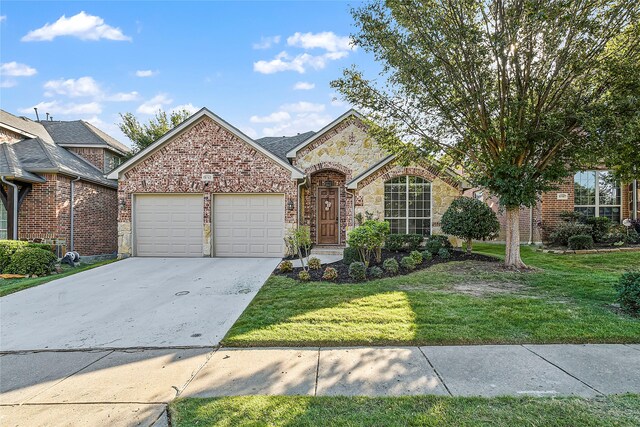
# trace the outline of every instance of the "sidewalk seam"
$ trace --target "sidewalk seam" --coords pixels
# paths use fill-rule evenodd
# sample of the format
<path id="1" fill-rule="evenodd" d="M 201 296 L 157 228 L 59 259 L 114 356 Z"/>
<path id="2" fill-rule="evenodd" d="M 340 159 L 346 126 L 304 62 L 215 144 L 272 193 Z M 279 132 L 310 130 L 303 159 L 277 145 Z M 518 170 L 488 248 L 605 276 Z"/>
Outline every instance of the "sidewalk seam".
<path id="1" fill-rule="evenodd" d="M 622 344 L 625 346 L 629 348 L 640 352 L 640 349 L 635 347 L 630 346 L 632 345 L 626 344 Z"/>
<path id="2" fill-rule="evenodd" d="M 445 389 L 450 396 L 453 396 L 452 392 L 450 391 L 443 378 L 435 367 L 431 362 L 424 352 L 421 347 L 417 346 L 418 349 L 422 354 L 431 368 L 432 368 L 435 373 Z"/>
<path id="3" fill-rule="evenodd" d="M 581 383 L 591 389 L 597 393 L 601 396 L 605 396 L 605 394 L 597 389 L 566 370 L 537 353 L 525 345 L 520 345 L 525 349 L 537 356 L 546 362 L 555 367 L 563 372 Z"/>
<path id="4" fill-rule="evenodd" d="M 317 395 L 318 386 L 319 376 L 319 371 L 320 357 L 321 347 L 318 347 L 318 353 L 316 369 L 315 383 L 314 392 L 314 397 L 318 396 Z"/>
<path id="5" fill-rule="evenodd" d="M 220 348 L 221 347 L 215 347 L 209 354 L 206 358 L 202 365 L 198 367 L 192 375 L 182 387 L 181 390 L 178 390 L 174 399 L 179 397 L 186 389 L 204 367 L 217 352 Z"/>

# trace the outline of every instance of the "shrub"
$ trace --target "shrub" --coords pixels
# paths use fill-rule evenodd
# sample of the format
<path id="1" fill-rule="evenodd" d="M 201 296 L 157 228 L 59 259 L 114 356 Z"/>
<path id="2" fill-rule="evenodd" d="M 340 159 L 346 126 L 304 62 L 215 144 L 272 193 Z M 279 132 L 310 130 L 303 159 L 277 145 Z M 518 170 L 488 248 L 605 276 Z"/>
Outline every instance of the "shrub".
<path id="1" fill-rule="evenodd" d="M 618 243 L 619 245 L 624 243 L 633 244 L 640 242 L 640 238 L 634 228 L 630 227 L 628 228 L 622 225 L 615 225 L 610 228 L 610 232 L 606 237 L 605 241 L 609 243 L 614 244 Z"/>
<path id="2" fill-rule="evenodd" d="M 394 258 L 389 258 L 385 260 L 384 259 L 383 266 L 384 270 L 389 273 L 391 274 L 395 274 L 398 272 L 399 266 L 398 261 Z"/>
<path id="3" fill-rule="evenodd" d="M 323 273 L 322 278 L 322 279 L 330 281 L 336 280 L 338 277 L 338 273 L 336 269 L 332 267 L 326 267 Z"/>
<path id="4" fill-rule="evenodd" d="M 11 240 L 0 240 L 0 272 L 4 272 L 4 269 L 11 263 L 11 258 L 16 251 L 29 247 L 30 248 L 37 248 L 53 252 L 54 250 L 53 246 L 47 244 L 26 242 L 27 241 Z"/>
<path id="5" fill-rule="evenodd" d="M 437 235 L 431 235 L 426 238 L 427 242 L 432 241 L 438 241 L 445 249 L 452 250 L 453 246 L 446 235 L 439 235 L 435 234 Z"/>
<path id="6" fill-rule="evenodd" d="M 568 238 L 568 245 L 569 249 L 580 250 L 593 249 L 594 245 L 594 238 L 590 235 L 575 235 Z"/>
<path id="7" fill-rule="evenodd" d="M 319 258 L 315 257 L 311 257 L 308 262 L 308 265 L 310 269 L 315 270 L 321 269 L 321 262 Z"/>
<path id="8" fill-rule="evenodd" d="M 380 267 L 376 266 L 374 266 L 369 268 L 369 273 L 370 277 L 377 278 L 378 278 L 382 277 L 383 273 L 383 271 Z"/>
<path id="9" fill-rule="evenodd" d="M 582 213 L 577 211 L 563 211 L 558 214 L 558 216 L 561 220 L 569 223 L 573 223 L 584 222 L 586 216 Z"/>
<path id="10" fill-rule="evenodd" d="M 411 271 L 415 269 L 416 268 L 416 264 L 413 258 L 412 258 L 408 256 L 407 257 L 403 257 L 400 262 L 400 265 L 405 269 Z"/>
<path id="11" fill-rule="evenodd" d="M 366 279 L 366 268 L 364 262 L 352 262 L 349 267 L 349 277 L 355 281 L 362 281 Z"/>
<path id="12" fill-rule="evenodd" d="M 605 217 L 589 217 L 584 220 L 584 223 L 592 227 L 591 234 L 594 242 L 600 242 L 604 241 L 609 231 L 611 224 L 610 218 Z"/>
<path id="13" fill-rule="evenodd" d="M 48 274 L 52 271 L 57 258 L 51 251 L 33 247 L 26 247 L 15 252 L 11 258 L 11 261 L 5 269 L 5 273 L 29 275 L 36 275 L 40 276 Z"/>
<path id="14" fill-rule="evenodd" d="M 444 259 L 449 259 L 451 256 L 450 251 L 445 248 L 441 248 L 438 252 L 438 257 Z"/>
<path id="15" fill-rule="evenodd" d="M 412 258 L 416 265 L 418 265 L 422 264 L 423 260 L 423 256 L 422 256 L 421 252 L 417 251 L 412 251 L 409 256 Z"/>
<path id="16" fill-rule="evenodd" d="M 433 258 L 433 254 L 427 250 L 424 250 L 422 253 L 423 261 L 429 261 Z"/>
<path id="17" fill-rule="evenodd" d="M 288 260 L 283 260 L 279 265 L 279 271 L 283 273 L 291 272 L 293 269 L 293 264 L 292 262 Z"/>
<path id="18" fill-rule="evenodd" d="M 586 234 L 591 235 L 592 231 L 592 227 L 588 225 L 584 224 L 576 223 L 566 223 L 557 227 L 554 232 L 552 232 L 550 236 L 550 240 L 557 245 L 568 246 L 568 240 L 571 236 L 580 235 L 584 235 Z"/>
<path id="19" fill-rule="evenodd" d="M 640 271 L 631 271 L 623 274 L 615 286 L 617 293 L 617 300 L 623 309 L 632 313 L 640 314 Z"/>
<path id="20" fill-rule="evenodd" d="M 352 247 L 345 247 L 343 251 L 343 258 L 342 262 L 347 265 L 349 265 L 352 263 L 360 260 L 360 258 L 358 250 Z"/>
<path id="21" fill-rule="evenodd" d="M 419 234 L 391 234 L 386 237 L 385 244 L 385 248 L 391 251 L 410 251 L 417 250 L 421 245 L 423 240 L 423 236 Z"/>
<path id="22" fill-rule="evenodd" d="M 381 249 L 389 232 L 390 227 L 388 222 L 369 220 L 364 222 L 361 226 L 355 228 L 349 233 L 347 241 L 348 245 L 358 250 L 361 262 L 367 267 L 369 264 L 372 253 L 376 253 L 376 259 L 379 263 L 381 255 Z"/>
<path id="23" fill-rule="evenodd" d="M 481 240 L 485 240 L 489 238 L 493 238 L 500 232 L 500 224 L 495 213 L 488 205 L 481 201 L 474 198 L 466 197 L 459 197 L 452 202 L 443 215 L 441 221 L 442 232 L 467 240 L 467 252 L 472 252 L 472 239 Z"/>
<path id="24" fill-rule="evenodd" d="M 309 281 L 311 278 L 311 276 L 309 272 L 305 270 L 301 270 L 298 274 L 298 276 L 299 280 L 304 281 Z"/>
<path id="25" fill-rule="evenodd" d="M 428 240 L 425 244 L 425 250 L 433 255 L 437 254 L 439 250 L 443 248 L 442 243 L 438 240 Z"/>
<path id="26" fill-rule="evenodd" d="M 301 226 L 297 228 L 290 230 L 285 238 L 287 246 L 296 250 L 302 264 L 302 268 L 306 271 L 307 267 L 304 260 L 308 260 L 312 243 L 310 229 L 308 226 Z"/>

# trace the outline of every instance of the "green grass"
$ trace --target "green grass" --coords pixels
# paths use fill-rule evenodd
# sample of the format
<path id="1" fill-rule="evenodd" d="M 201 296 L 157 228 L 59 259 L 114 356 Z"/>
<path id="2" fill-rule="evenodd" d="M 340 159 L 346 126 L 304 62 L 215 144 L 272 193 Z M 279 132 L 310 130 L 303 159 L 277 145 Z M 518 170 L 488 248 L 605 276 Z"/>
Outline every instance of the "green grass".
<path id="1" fill-rule="evenodd" d="M 10 279 L 0 279 L 0 297 L 2 297 L 22 290 L 41 285 L 48 282 L 84 271 L 105 265 L 116 261 L 115 258 L 94 263 L 81 265 L 77 267 L 63 266 L 63 272 L 46 276 L 34 278 Z"/>
<path id="2" fill-rule="evenodd" d="M 555 427 L 637 426 L 640 418 L 640 395 L 623 395 L 591 399 L 573 398 L 541 398 L 521 397 L 477 398 L 422 396 L 381 398 L 349 397 L 315 397 L 253 396 L 198 399 L 178 399 L 170 404 L 171 425 L 175 427 L 204 426 L 336 426 L 499 426 Z"/>
<path id="3" fill-rule="evenodd" d="M 304 283 L 280 276 L 272 276 L 224 338 L 223 346 L 404 345 L 516 343 L 610 343 L 640 342 L 640 319 L 618 313 L 610 308 L 616 294 L 612 286 L 628 266 L 640 266 L 640 252 L 579 255 L 544 254 L 523 247 L 523 259 L 536 270 L 523 273 L 504 270 L 491 263 L 457 262 L 442 264 L 408 275 L 356 284 Z M 474 249 L 478 252 L 500 256 L 505 248 L 501 245 L 477 244 Z M 485 292 L 487 284 L 503 293 Z"/>

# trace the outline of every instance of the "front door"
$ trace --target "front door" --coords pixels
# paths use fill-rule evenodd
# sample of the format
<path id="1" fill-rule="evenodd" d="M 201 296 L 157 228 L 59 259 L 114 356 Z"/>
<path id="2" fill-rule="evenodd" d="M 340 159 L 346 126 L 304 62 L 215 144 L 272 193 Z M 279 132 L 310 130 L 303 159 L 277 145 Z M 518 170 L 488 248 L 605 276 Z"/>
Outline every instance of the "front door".
<path id="1" fill-rule="evenodd" d="M 317 244 L 338 244 L 339 229 L 338 208 L 338 188 L 319 188 L 318 207 L 318 216 L 317 214 L 318 222 Z"/>

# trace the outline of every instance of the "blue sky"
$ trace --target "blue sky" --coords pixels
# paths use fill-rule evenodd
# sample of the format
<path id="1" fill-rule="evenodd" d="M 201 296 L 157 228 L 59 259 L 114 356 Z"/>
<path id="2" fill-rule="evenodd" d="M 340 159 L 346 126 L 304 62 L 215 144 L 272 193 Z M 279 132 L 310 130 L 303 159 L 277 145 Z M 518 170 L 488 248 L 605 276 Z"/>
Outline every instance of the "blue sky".
<path id="1" fill-rule="evenodd" d="M 116 127 L 119 112 L 132 112 L 145 121 L 159 108 L 169 111 L 181 105 L 190 109 L 207 107 L 252 137 L 290 135 L 309 130 L 318 130 L 349 108 L 328 85 L 330 81 L 340 76 L 343 69 L 354 64 L 371 75 L 377 70 L 371 56 L 352 46 L 348 37 L 354 30 L 349 8 L 360 3 L 351 1 L 225 2 L 210 1 L 190 2 L 152 1 L 134 2 L 36 2 L 3 0 L 0 7 L 1 108 L 14 114 L 34 118 L 33 107 L 37 105 L 42 119 L 47 111 L 57 120 L 86 119 L 124 142 L 129 143 Z"/>

